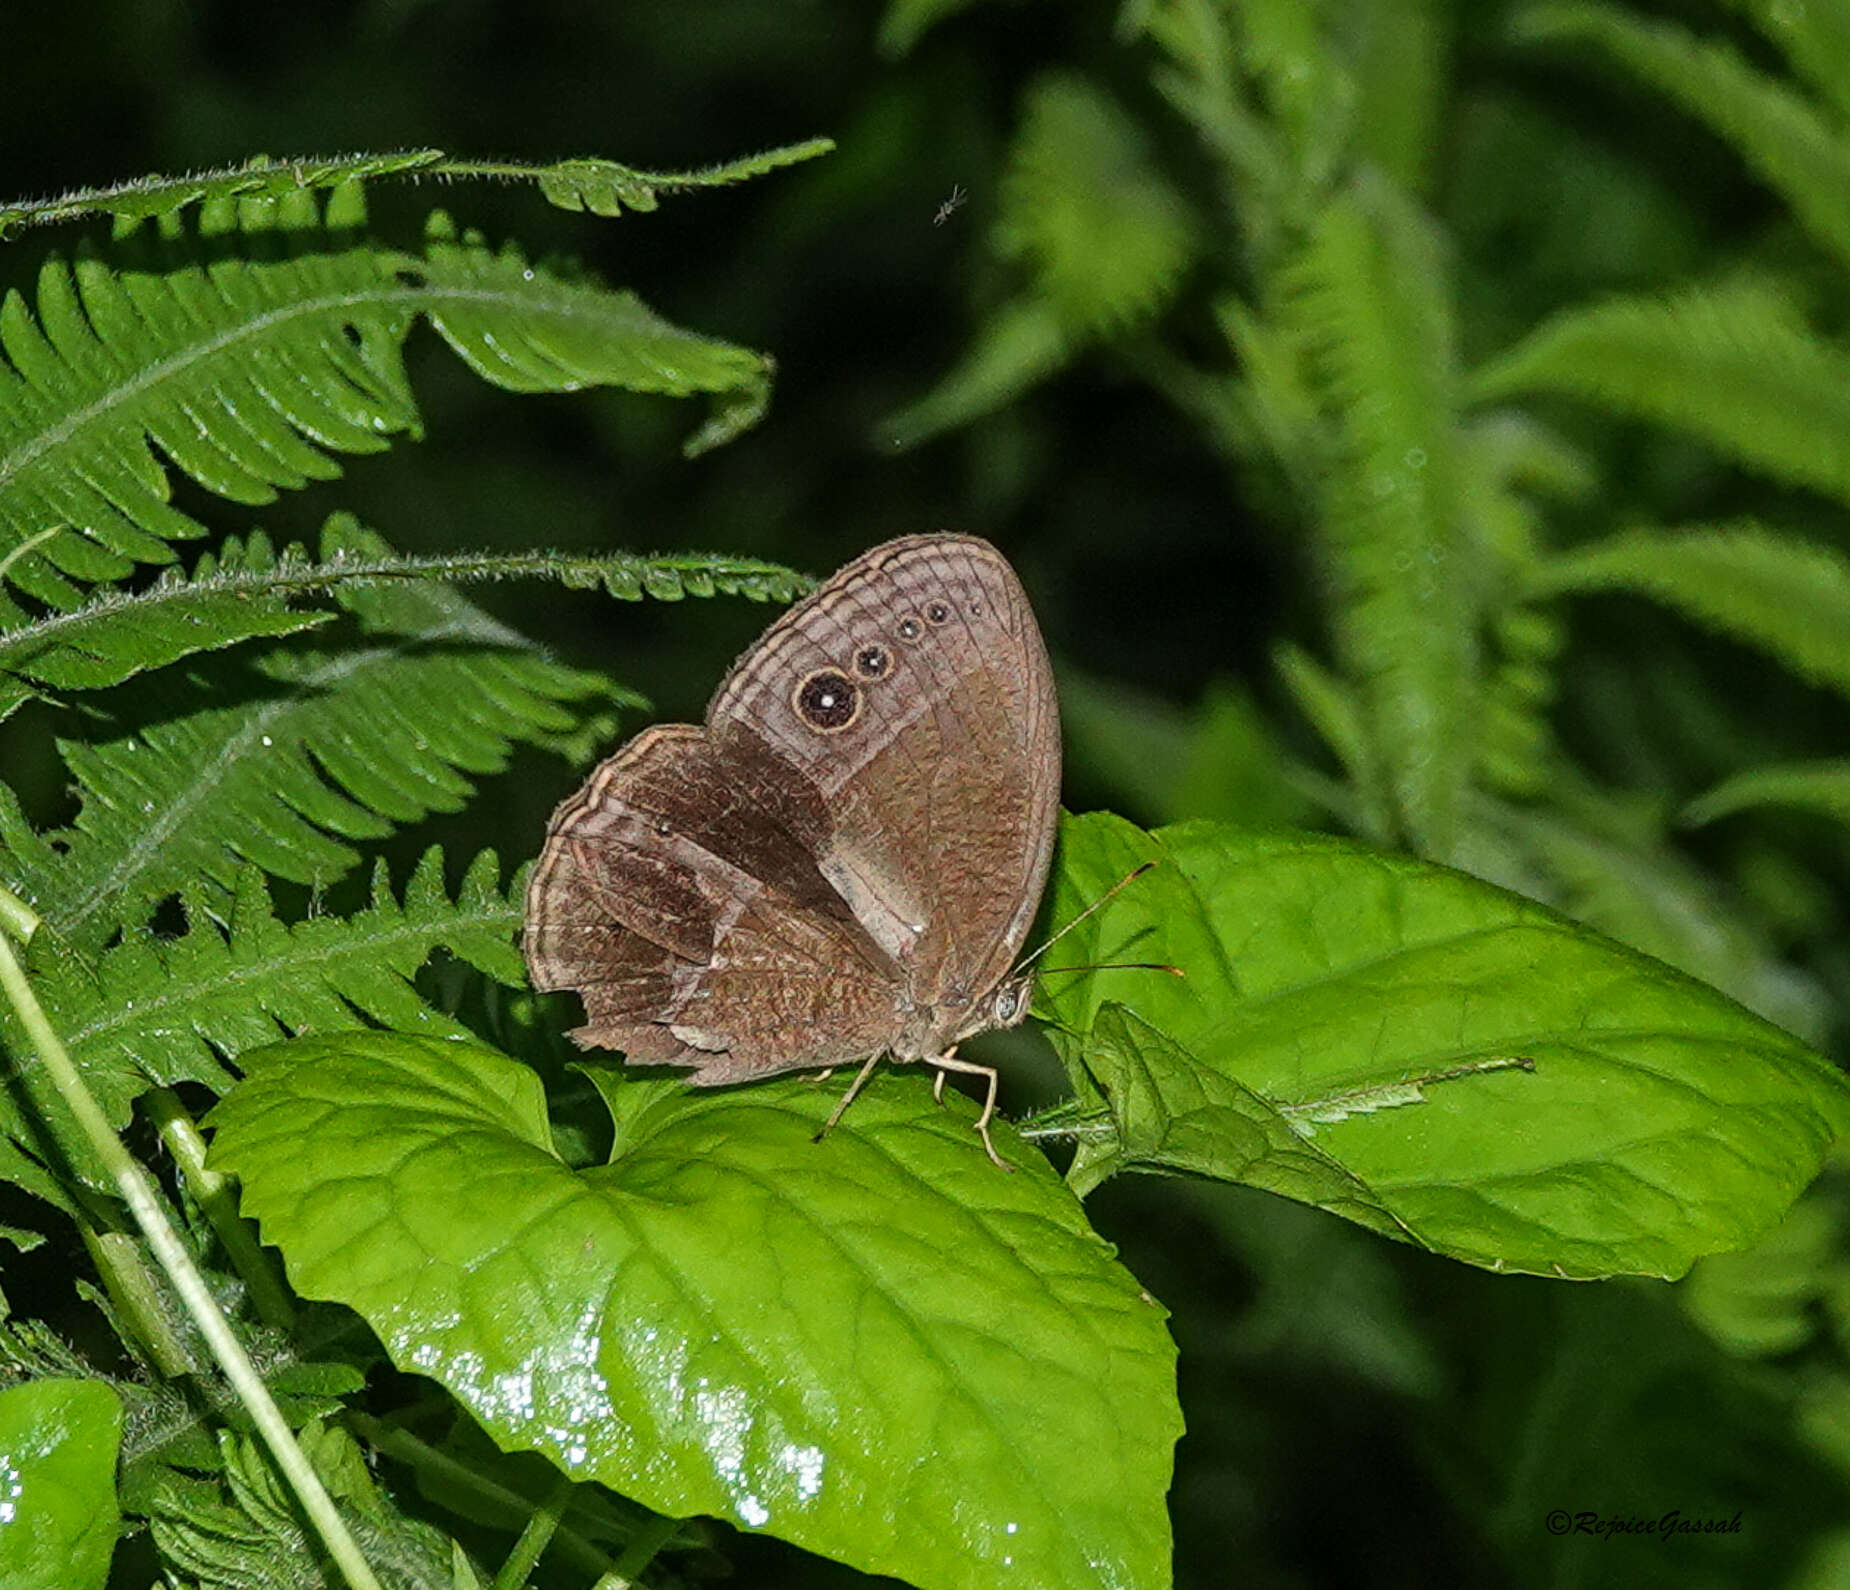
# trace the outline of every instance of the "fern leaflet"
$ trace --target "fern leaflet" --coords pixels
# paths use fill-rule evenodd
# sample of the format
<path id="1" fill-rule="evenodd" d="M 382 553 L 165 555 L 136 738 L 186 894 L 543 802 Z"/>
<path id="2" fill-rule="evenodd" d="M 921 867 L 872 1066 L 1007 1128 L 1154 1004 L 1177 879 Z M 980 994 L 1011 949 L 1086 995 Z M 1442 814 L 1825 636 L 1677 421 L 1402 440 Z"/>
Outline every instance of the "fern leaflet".
<path id="1" fill-rule="evenodd" d="M 36 316 L 14 292 L 0 313 L 0 558 L 12 583 L 54 610 L 80 606 L 85 585 L 122 579 L 137 562 L 171 562 L 169 541 L 200 534 L 200 526 L 169 503 L 170 478 L 155 450 L 206 488 L 240 503 L 264 503 L 282 490 L 339 474 L 336 452 L 375 452 L 419 423 L 403 363 L 403 342 L 420 314 L 437 319 L 446 338 L 492 381 L 522 391 L 616 384 L 654 392 L 716 394 L 721 411 L 688 445 L 708 446 L 752 422 L 765 404 L 769 365 L 759 354 L 671 327 L 629 295 L 532 267 L 512 249 L 493 251 L 434 217 L 428 254 L 415 257 L 354 236 L 364 216 L 355 186 L 332 196 L 324 216 L 312 191 L 277 200 L 213 201 L 200 216 L 200 240 L 112 250 L 139 263 L 119 269 L 92 249 L 69 264 L 53 256 L 41 271 Z M 235 223 L 246 258 L 213 258 L 215 239 Z M 0 626 L 15 626 L 24 616 L 0 591 Z M 26 551 L 26 544 L 58 526 L 69 526 Z"/>
<path id="2" fill-rule="evenodd" d="M 1799 541 L 1750 522 L 1736 526 L 1630 533 L 1565 554 L 1536 570 L 1534 589 L 1539 594 L 1620 590 L 1649 596 L 1710 629 L 1758 648 L 1812 683 L 1850 695 L 1850 559 L 1831 549 Z"/>
<path id="3" fill-rule="evenodd" d="M 1686 806 L 1679 819 L 1688 826 L 1699 826 L 1745 810 L 1771 805 L 1814 812 L 1850 826 L 1850 758 L 1752 768 L 1725 780 Z"/>
<path id="4" fill-rule="evenodd" d="M 1728 142 L 1790 205 L 1802 225 L 1844 266 L 1850 266 L 1850 140 L 1824 120 L 1807 100 L 1788 85 L 1754 70 L 1729 46 L 1707 42 L 1672 24 L 1642 20 L 1603 6 L 1574 4 L 1540 6 L 1523 18 L 1526 30 L 1540 38 L 1582 38 L 1594 43 L 1681 104 Z"/>
<path id="5" fill-rule="evenodd" d="M 1622 298 L 1561 313 L 1480 371 L 1473 382 L 1477 396 L 1489 400 L 1537 390 L 1566 392 L 1687 431 L 1751 468 L 1850 503 L 1850 359 L 1807 330 L 1784 295 L 1761 283 L 1747 282 L 1685 290 L 1667 299 Z"/>
<path id="6" fill-rule="evenodd" d="M 231 1082 L 218 1059 L 293 1032 L 341 1030 L 370 1025 L 447 1035 L 463 1029 L 420 999 L 411 978 L 436 949 L 445 949 L 499 982 L 523 987 L 526 975 L 511 938 L 520 921 L 520 879 L 504 894 L 492 851 L 474 859 L 454 900 L 444 890 L 442 855 L 433 847 L 415 868 L 399 903 L 382 862 L 374 870 L 371 903 L 347 917 L 319 915 L 292 925 L 276 919 L 262 874 L 252 865 L 234 869 L 227 894 L 211 905 L 198 891 L 187 897 L 187 930 L 172 939 L 133 929 L 90 963 L 77 955 L 53 932 L 40 932 L 31 942 L 29 966 L 39 997 L 113 1124 L 124 1124 L 134 1099 L 151 1084 L 201 1080 L 221 1092 Z M 0 1011 L 0 1033 L 32 1095 L 49 1092 L 37 1083 L 38 1063 L 11 1016 Z M 22 1114 L 16 1096 L 0 1096 L 0 1129 L 11 1142 L 36 1143 L 37 1126 Z M 111 1184 L 75 1135 L 58 1134 L 70 1164 L 102 1187 Z M 47 1108 L 43 1116 L 56 1124 L 61 1112 Z M 0 1174 L 13 1175 L 2 1156 Z"/>
<path id="7" fill-rule="evenodd" d="M 51 199 L 21 201 L 0 207 L 0 240 L 18 229 L 108 213 L 127 224 L 170 215 L 194 203 L 241 198 L 281 198 L 299 191 L 334 188 L 348 182 L 390 177 L 481 178 L 534 181 L 548 201 L 562 208 L 608 216 L 656 209 L 659 194 L 738 183 L 833 150 L 833 140 L 817 138 L 713 166 L 682 172 L 645 172 L 604 159 L 580 158 L 545 164 L 459 160 L 434 149 L 283 159 L 258 157 L 240 166 L 173 177 L 151 176 L 101 188 L 73 190 Z"/>
<path id="8" fill-rule="evenodd" d="M 460 809 L 478 776 L 501 770 L 516 741 L 545 744 L 578 728 L 578 704 L 635 701 L 599 676 L 564 667 L 442 585 L 419 582 L 342 588 L 337 598 L 352 620 L 348 645 L 309 645 L 307 636 L 198 668 L 187 681 L 160 681 L 159 717 L 138 734 L 63 747 L 82 802 L 72 830 L 49 837 L 63 850 L 49 869 L 31 863 L 46 847 L 0 855 L 6 883 L 81 949 L 93 950 L 119 925 L 138 925 L 155 902 L 197 878 L 228 889 L 240 862 L 252 861 L 272 875 L 306 883 L 331 882 L 359 859 L 352 840 L 378 838 L 431 812 Z M 383 543 L 337 518 L 324 535 L 323 556 L 380 557 Z"/>
<path id="9" fill-rule="evenodd" d="M 1326 208 L 1292 276 L 1293 290 L 1284 307 L 1312 359 L 1343 443 L 1322 510 L 1324 547 L 1335 590 L 1330 604 L 1345 672 L 1355 685 L 1403 835 L 1424 853 L 1442 859 L 1454 854 L 1478 708 L 1479 668 L 1476 646 L 1478 586 L 1461 520 L 1457 451 L 1458 394 L 1444 272 L 1424 221 L 1382 187 L 1355 187 Z"/>

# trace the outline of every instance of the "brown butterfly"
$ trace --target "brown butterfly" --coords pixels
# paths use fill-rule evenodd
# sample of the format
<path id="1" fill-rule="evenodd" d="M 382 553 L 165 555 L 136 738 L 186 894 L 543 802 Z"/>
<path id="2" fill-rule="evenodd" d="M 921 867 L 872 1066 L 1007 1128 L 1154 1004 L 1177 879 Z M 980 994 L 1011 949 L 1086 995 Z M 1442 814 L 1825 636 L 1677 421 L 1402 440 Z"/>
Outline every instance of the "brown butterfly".
<path id="1" fill-rule="evenodd" d="M 583 1046 L 621 1050 L 630 1062 L 692 1066 L 695 1086 L 723 1085 L 794 1070 L 864 1062 L 830 1126 L 883 1056 L 966 1073 L 987 1077 L 989 1094 L 977 1128 L 989 1153 L 997 1075 L 955 1055 L 970 1034 L 1018 1023 L 1028 1011 L 1032 974 L 1010 973 L 1047 879 L 1057 817 L 1060 752 L 1056 697 L 1044 646 L 1018 579 L 996 548 L 973 536 L 911 536 L 869 550 L 775 622 L 723 680 L 701 725 L 656 725 L 630 740 L 557 809 L 528 889 L 524 951 L 536 988 L 580 992 L 588 1019 L 572 1036 Z"/>

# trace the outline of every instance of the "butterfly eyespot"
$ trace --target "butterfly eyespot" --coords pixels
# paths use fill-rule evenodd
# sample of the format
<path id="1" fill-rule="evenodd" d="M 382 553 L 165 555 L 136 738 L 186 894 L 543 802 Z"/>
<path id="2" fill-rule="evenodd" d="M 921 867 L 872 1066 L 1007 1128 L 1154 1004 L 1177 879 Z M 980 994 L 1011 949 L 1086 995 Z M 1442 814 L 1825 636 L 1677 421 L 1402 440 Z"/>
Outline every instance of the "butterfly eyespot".
<path id="1" fill-rule="evenodd" d="M 654 824 L 654 833 L 660 837 L 668 837 L 672 831 L 672 826 L 666 818 L 658 818 Z"/>
<path id="2" fill-rule="evenodd" d="M 984 612 L 984 604 L 979 600 L 973 600 L 968 604 L 967 611 L 972 618 L 980 618 Z"/>
<path id="3" fill-rule="evenodd" d="M 948 604 L 941 601 L 935 601 L 927 606 L 925 610 L 925 617 L 932 625 L 937 626 L 946 623 L 952 615 L 952 611 Z"/>
<path id="4" fill-rule="evenodd" d="M 799 717 L 812 728 L 825 733 L 838 732 L 853 723 L 858 715 L 861 703 L 861 692 L 854 682 L 838 670 L 832 668 L 813 671 L 799 683 L 793 697 L 793 705 Z"/>
<path id="5" fill-rule="evenodd" d="M 917 640 L 923 632 L 923 627 L 918 618 L 909 615 L 898 622 L 896 632 L 901 640 L 909 643 Z"/>
<path id="6" fill-rule="evenodd" d="M 891 656 L 885 647 L 875 644 L 865 646 L 856 652 L 854 659 L 854 669 L 863 679 L 876 680 L 885 676 L 891 668 Z"/>

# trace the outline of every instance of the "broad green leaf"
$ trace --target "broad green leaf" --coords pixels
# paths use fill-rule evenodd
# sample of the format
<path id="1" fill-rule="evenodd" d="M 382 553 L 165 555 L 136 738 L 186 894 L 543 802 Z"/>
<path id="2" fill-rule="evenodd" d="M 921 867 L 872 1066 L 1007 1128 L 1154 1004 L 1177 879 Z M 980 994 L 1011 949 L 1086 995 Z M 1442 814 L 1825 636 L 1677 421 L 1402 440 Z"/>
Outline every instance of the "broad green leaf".
<path id="1" fill-rule="evenodd" d="M 113 1391 L 96 1381 L 52 1379 L 29 1382 L 0 1393 L 0 1583 L 8 1590 L 101 1590 L 109 1572 L 119 1517 L 114 1471 L 121 1437 L 121 1405 Z"/>
<path id="2" fill-rule="evenodd" d="M 1103 814 L 1067 824 L 1053 918 L 1068 918 L 1144 859 L 1160 862 L 1061 942 L 1050 959 L 1062 964 L 1151 960 L 1181 966 L 1184 979 L 1146 971 L 1101 972 L 1079 985 L 1054 977 L 1041 987 L 1063 1054 L 1107 1100 L 1118 1141 L 1083 1150 L 1074 1170 L 1083 1183 L 1137 1165 L 1252 1181 L 1484 1267 L 1563 1276 L 1680 1275 L 1699 1254 L 1745 1246 L 1780 1218 L 1850 1122 L 1850 1085 L 1804 1044 L 1704 985 L 1532 903 L 1463 874 L 1318 835 L 1253 834 L 1199 822 L 1148 835 Z"/>
<path id="3" fill-rule="evenodd" d="M 1533 595 L 1623 591 L 1648 596 L 1707 628 L 1758 648 L 1810 682 L 1850 697 L 1850 558 L 1835 550 L 1751 524 L 1630 532 L 1582 547 L 1541 564 L 1530 577 Z"/>
<path id="4" fill-rule="evenodd" d="M 927 1590 L 1000 1584 L 1167 1586 L 1166 1490 L 1179 1423 L 1163 1312 L 1121 1268 L 1049 1167 L 1004 1126 L 996 1133 L 1016 1172 L 999 1172 L 972 1137 L 966 1100 L 939 1109 L 921 1078 L 881 1078 L 824 1144 L 811 1142 L 836 1096 L 804 1079 L 715 1093 L 606 1075 L 619 1130 L 610 1164 L 574 1171 L 553 1154 L 541 1086 L 531 1071 L 473 1045 L 368 1033 L 297 1041 L 244 1057 L 252 1073 L 214 1112 L 213 1164 L 242 1178 L 244 1207 L 282 1251 L 298 1291 L 358 1308 L 400 1366 L 442 1381 L 505 1448 L 541 1450 L 577 1479 L 596 1479 L 667 1514 L 711 1513 Z"/>
<path id="5" fill-rule="evenodd" d="M 1748 769 L 1728 779 L 1688 804 L 1681 815 L 1683 823 L 1696 827 L 1748 809 L 1771 805 L 1811 811 L 1850 825 L 1850 758 Z"/>

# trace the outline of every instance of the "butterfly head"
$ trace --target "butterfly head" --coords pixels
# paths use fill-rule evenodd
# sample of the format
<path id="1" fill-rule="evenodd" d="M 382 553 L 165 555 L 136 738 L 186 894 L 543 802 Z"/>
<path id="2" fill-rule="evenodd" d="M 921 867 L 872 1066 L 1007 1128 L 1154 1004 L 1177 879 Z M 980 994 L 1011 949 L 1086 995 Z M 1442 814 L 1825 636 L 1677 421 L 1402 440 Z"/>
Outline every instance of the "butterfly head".
<path id="1" fill-rule="evenodd" d="M 986 1025 L 1001 1028 L 1018 1026 L 1027 1016 L 1032 999 L 1034 977 L 1032 973 L 1019 973 L 1004 980 L 996 989 L 989 1002 Z"/>

